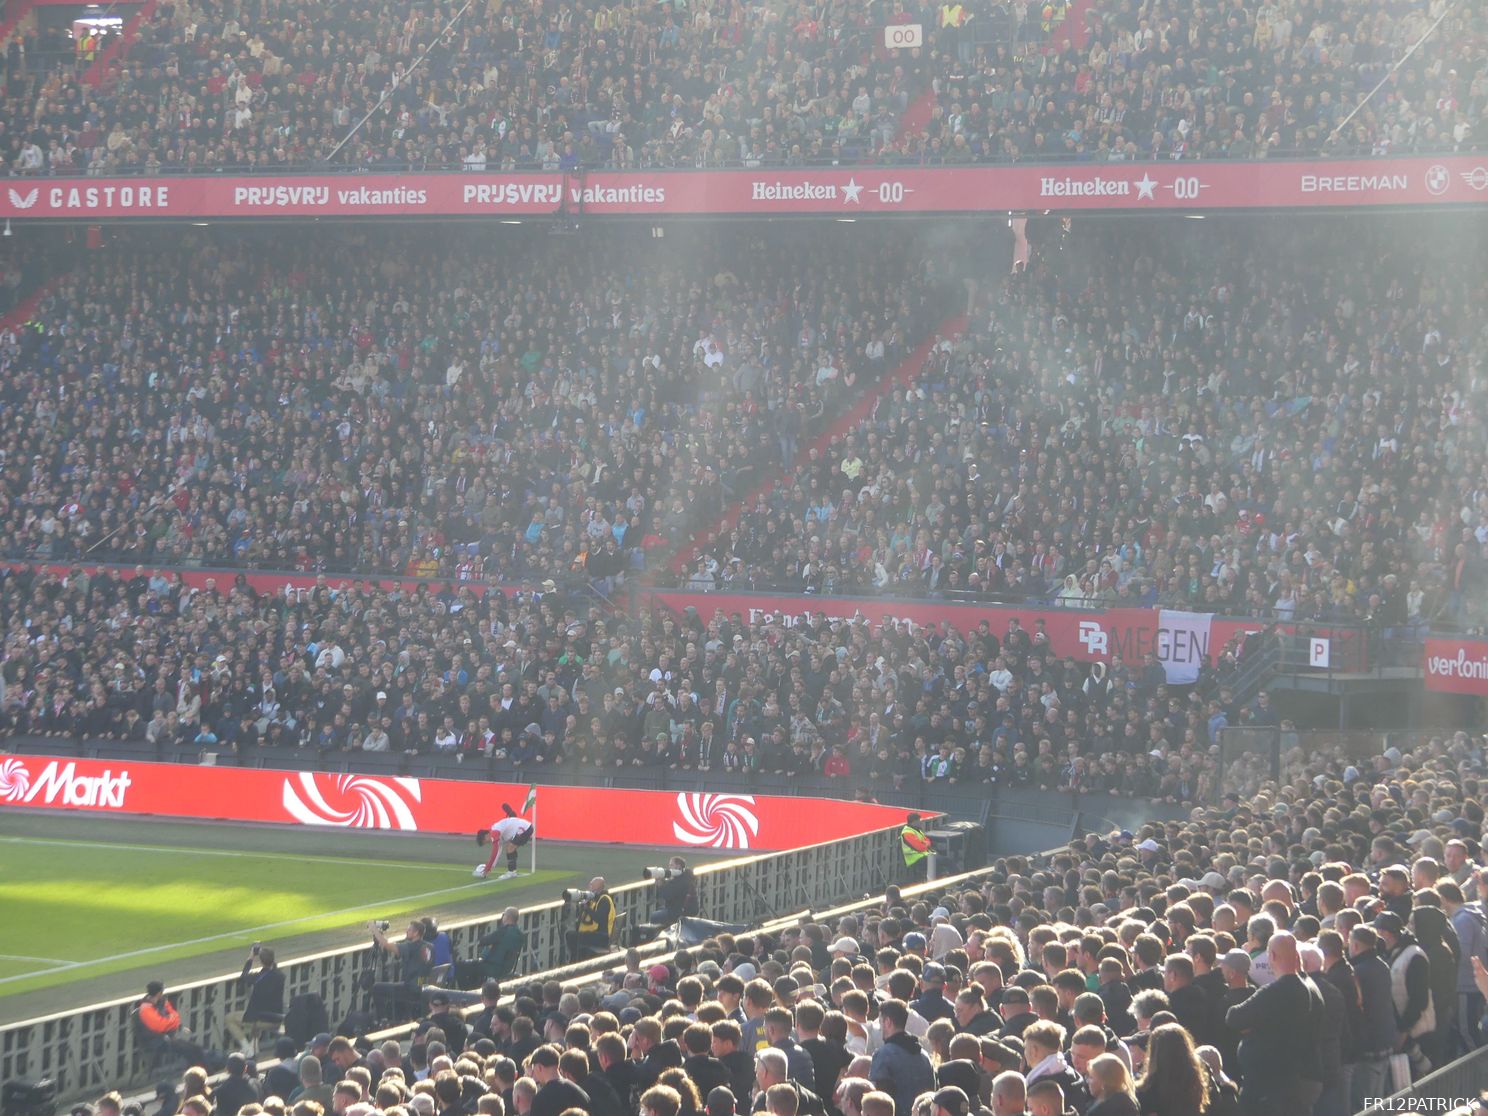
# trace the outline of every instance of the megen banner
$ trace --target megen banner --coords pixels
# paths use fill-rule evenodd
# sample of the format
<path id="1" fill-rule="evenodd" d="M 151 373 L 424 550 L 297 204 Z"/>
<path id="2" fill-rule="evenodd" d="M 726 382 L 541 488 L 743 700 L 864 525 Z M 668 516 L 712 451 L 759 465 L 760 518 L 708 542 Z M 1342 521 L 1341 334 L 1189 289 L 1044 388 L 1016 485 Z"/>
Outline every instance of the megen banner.
<path id="1" fill-rule="evenodd" d="M 1010 210 L 1110 211 L 1259 209 L 1321 207 L 1473 205 L 1488 203 L 1488 156 L 1445 156 L 1350 161 L 1103 163 L 1052 165 L 684 171 L 296 175 L 45 179 L 11 178 L 0 193 L 0 219 L 244 219 L 326 217 L 542 217 L 565 213 L 570 216 L 799 215 L 856 216 L 862 214 L 1005 213 Z"/>
<path id="2" fill-rule="evenodd" d="M 1043 631 L 1054 655 L 1083 662 L 1118 661 L 1133 665 L 1142 663 L 1148 653 L 1155 654 L 1171 684 L 1195 682 L 1202 662 L 1216 660 L 1235 636 L 1263 630 L 1267 621 L 1151 608 L 1118 608 L 1091 610 L 853 598 L 655 591 L 648 596 L 652 604 L 679 613 L 692 606 L 706 623 L 718 611 L 728 618 L 736 613 L 750 624 L 769 622 L 788 628 L 804 622 L 808 616 L 825 615 L 827 619 L 880 625 L 908 623 L 912 628 L 947 625 L 966 635 L 984 622 L 1000 641 L 1014 619 L 1033 636 Z"/>
<path id="3" fill-rule="evenodd" d="M 33 808 L 409 832 L 470 834 L 502 817 L 502 803 L 520 804 L 528 793 L 526 785 L 410 777 L 83 760 L 20 755 L 0 758 L 0 810 Z M 813 798 L 789 798 L 736 793 L 681 793 L 560 786 L 538 787 L 538 838 L 573 842 L 614 843 L 738 850 L 780 851 L 848 837 L 903 824 L 905 811 L 887 806 Z"/>

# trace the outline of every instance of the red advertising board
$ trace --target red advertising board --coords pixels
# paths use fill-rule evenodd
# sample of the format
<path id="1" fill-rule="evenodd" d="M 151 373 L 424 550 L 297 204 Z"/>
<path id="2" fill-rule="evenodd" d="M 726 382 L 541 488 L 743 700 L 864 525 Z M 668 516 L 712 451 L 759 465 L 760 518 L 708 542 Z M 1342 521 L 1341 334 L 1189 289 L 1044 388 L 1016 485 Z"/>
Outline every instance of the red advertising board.
<path id="1" fill-rule="evenodd" d="M 37 179 L 11 179 L 0 195 L 0 218 L 93 221 L 105 219 L 224 219 L 399 216 L 524 218 L 555 215 L 562 208 L 569 216 L 812 215 L 843 217 L 878 214 L 1005 213 L 1010 210 L 1112 211 L 1253 209 L 1488 204 L 1488 156 L 1444 156 L 1352 161 L 1191 162 L 886 168 L 598 172 L 580 175 L 551 172 L 470 174 L 384 174 Z"/>
<path id="2" fill-rule="evenodd" d="M 0 809 L 40 808 L 343 828 L 471 834 L 502 816 L 501 803 L 521 804 L 528 790 L 523 785 L 423 778 L 65 759 L 36 756 L 0 756 Z M 813 798 L 788 798 L 736 793 L 679 793 L 545 785 L 538 790 L 538 839 L 738 850 L 778 851 L 839 839 L 903 824 L 905 811 L 887 806 Z"/>
<path id="3" fill-rule="evenodd" d="M 924 602 L 879 599 L 656 591 L 649 595 L 650 602 L 679 613 L 692 606 L 706 622 L 719 610 L 727 617 L 736 613 L 753 625 L 768 621 L 788 628 L 820 613 L 828 618 L 873 624 L 906 622 L 917 627 L 949 625 L 964 634 L 977 628 L 984 619 L 1000 640 L 1014 618 L 1029 632 L 1045 631 L 1053 654 L 1083 662 L 1119 660 L 1131 664 L 1140 663 L 1150 650 L 1173 676 L 1180 664 L 1191 663 L 1199 656 L 1214 662 L 1236 635 L 1263 629 L 1267 620 L 1175 614 L 1152 608 L 1123 608 L 1090 610 Z"/>
<path id="4" fill-rule="evenodd" d="M 1429 691 L 1488 696 L 1488 641 L 1457 638 L 1433 638 L 1425 640 L 1423 663 L 1424 687 Z"/>

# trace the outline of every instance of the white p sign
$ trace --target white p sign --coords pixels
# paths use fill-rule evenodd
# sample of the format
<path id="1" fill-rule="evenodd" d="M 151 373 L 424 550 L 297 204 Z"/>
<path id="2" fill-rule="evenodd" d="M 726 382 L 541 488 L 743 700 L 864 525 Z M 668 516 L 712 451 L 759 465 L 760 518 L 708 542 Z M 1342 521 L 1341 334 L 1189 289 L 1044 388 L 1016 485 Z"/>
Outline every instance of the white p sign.
<path id="1" fill-rule="evenodd" d="M 1309 641 L 1309 665 L 1314 668 L 1329 669 L 1331 660 L 1331 640 L 1326 637 L 1312 637 Z"/>
<path id="2" fill-rule="evenodd" d="M 885 48 L 892 49 L 918 48 L 922 46 L 923 40 L 922 25 L 918 24 L 888 25 L 884 32 Z"/>

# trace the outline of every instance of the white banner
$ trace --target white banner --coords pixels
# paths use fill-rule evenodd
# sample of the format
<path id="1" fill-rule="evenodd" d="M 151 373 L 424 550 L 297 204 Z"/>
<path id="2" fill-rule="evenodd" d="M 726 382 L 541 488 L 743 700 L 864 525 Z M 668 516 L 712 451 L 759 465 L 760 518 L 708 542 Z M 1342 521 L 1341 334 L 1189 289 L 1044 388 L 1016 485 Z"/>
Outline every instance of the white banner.
<path id="1" fill-rule="evenodd" d="M 1156 653 L 1165 670 L 1166 679 L 1169 684 L 1191 684 L 1197 680 L 1201 665 L 1206 661 L 1213 614 L 1162 609 L 1159 615 L 1159 628 L 1155 648 Z"/>
<path id="2" fill-rule="evenodd" d="M 884 31 L 884 44 L 887 49 L 896 49 L 917 48 L 923 45 L 922 25 L 918 24 L 887 25 Z"/>

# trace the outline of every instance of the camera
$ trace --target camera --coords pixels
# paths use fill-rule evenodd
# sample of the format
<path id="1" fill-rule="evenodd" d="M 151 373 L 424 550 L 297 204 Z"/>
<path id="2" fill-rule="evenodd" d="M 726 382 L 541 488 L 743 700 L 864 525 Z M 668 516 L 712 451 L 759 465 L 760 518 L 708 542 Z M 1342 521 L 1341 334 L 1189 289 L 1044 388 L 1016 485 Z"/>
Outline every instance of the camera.
<path id="1" fill-rule="evenodd" d="M 389 920 L 373 920 L 369 925 L 376 930 L 386 934 L 390 928 L 390 924 Z"/>
<path id="2" fill-rule="evenodd" d="M 567 903 L 572 903 L 591 902 L 597 897 L 597 893 L 592 891 L 574 888 L 576 889 L 566 889 L 560 894 L 563 901 Z"/>
<path id="3" fill-rule="evenodd" d="M 647 880 L 659 882 L 670 880 L 683 875 L 683 871 L 666 867 L 648 867 L 642 870 L 642 880 Z"/>

